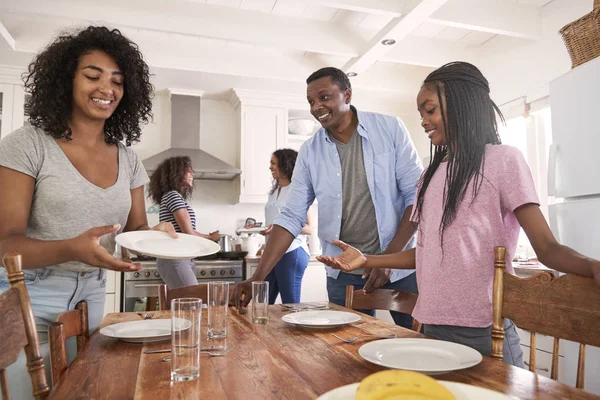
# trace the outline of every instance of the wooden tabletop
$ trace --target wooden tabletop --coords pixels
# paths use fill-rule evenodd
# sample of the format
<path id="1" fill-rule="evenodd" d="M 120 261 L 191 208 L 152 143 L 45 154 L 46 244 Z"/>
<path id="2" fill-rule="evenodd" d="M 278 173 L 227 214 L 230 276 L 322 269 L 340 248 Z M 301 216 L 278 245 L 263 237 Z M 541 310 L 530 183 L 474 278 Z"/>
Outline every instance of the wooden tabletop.
<path id="1" fill-rule="evenodd" d="M 244 399 L 313 399 L 334 388 L 359 381 L 371 373 L 385 369 L 361 359 L 357 350 L 366 342 L 360 340 L 352 344 L 344 344 L 330 334 L 335 333 L 346 338 L 366 333 L 383 334 L 395 333 L 399 337 L 424 337 L 420 334 L 362 314 L 362 320 L 354 324 L 329 330 L 313 330 L 297 328 L 280 320 L 285 313 L 280 305 L 269 306 L 269 322 L 264 325 L 252 324 L 249 313 L 242 315 L 233 309 L 229 310 L 228 338 L 224 341 L 207 340 L 205 331 L 206 313 L 204 311 L 202 345 L 223 344 L 236 347 L 224 357 L 201 356 L 200 378 L 194 381 L 170 383 L 170 363 L 160 361 L 168 353 L 144 354 L 144 350 L 169 348 L 170 342 L 139 344 L 127 343 L 95 333 L 88 344 L 75 360 L 51 393 L 52 399 Z M 436 376 L 437 379 L 461 382 L 496 390 L 521 399 L 599 399 L 593 395 L 521 369 L 485 357 L 480 364 L 469 369 Z M 134 313 L 107 314 L 101 326 L 127 321 L 140 320 L 140 316 Z M 169 312 L 156 312 L 153 318 L 169 318 Z M 351 311 L 331 304 L 332 309 Z"/>

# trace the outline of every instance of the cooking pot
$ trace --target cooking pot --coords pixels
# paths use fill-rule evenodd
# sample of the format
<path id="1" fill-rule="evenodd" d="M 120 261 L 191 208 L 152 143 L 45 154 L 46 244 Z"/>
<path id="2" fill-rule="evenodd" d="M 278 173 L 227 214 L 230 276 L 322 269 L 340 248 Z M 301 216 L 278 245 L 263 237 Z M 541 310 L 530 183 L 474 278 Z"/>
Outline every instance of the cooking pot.
<path id="1" fill-rule="evenodd" d="M 232 236 L 230 235 L 220 235 L 219 243 L 221 250 L 221 252 L 230 252 L 234 250 L 232 246 Z"/>

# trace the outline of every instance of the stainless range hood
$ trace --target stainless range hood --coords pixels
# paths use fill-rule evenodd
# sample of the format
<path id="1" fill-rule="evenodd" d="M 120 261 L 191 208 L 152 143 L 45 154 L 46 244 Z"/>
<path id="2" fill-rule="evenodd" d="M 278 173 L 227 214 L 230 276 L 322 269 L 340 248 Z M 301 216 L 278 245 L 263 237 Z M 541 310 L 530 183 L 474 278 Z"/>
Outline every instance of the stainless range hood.
<path id="1" fill-rule="evenodd" d="M 200 149 L 200 114 L 201 100 L 200 96 L 181 95 L 171 94 L 171 148 L 143 160 L 143 164 L 149 175 L 153 173 L 161 162 L 168 158 L 175 156 L 186 156 L 190 157 L 195 175 L 195 179 L 212 180 L 232 180 L 237 176 L 241 174 L 241 170 L 219 159 Z"/>

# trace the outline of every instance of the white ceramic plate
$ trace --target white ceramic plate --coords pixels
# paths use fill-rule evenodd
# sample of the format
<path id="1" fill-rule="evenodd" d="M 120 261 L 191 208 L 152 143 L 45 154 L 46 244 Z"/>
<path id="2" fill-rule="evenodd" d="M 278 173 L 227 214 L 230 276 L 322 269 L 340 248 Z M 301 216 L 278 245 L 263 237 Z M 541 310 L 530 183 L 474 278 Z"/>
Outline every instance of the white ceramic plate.
<path id="1" fill-rule="evenodd" d="M 330 310 L 316 310 L 314 311 L 304 311 L 287 314 L 282 317 L 283 321 L 288 323 L 307 328 L 324 329 L 336 327 L 360 321 L 361 317 L 354 313 Z"/>
<path id="2" fill-rule="evenodd" d="M 136 342 L 158 341 L 168 339 L 171 335 L 171 319 L 151 319 L 147 320 L 141 320 L 119 323 L 107 326 L 100 329 L 100 333 L 106 336 L 120 339 L 125 341 Z M 177 318 L 175 327 L 176 331 L 188 329 L 191 325 L 191 322 L 185 319 Z"/>
<path id="3" fill-rule="evenodd" d="M 145 230 L 147 231 L 134 231 L 120 234 L 115 237 L 116 242 L 123 247 L 143 254 L 149 256 L 166 259 L 190 259 L 196 257 L 211 255 L 220 251 L 220 246 L 213 241 L 192 235 L 178 233 L 178 238 L 172 238 L 165 232 Z"/>
<path id="4" fill-rule="evenodd" d="M 359 348 L 359 355 L 366 360 L 385 367 L 397 369 L 410 370 L 428 374 L 439 374 L 471 367 L 481 362 L 482 357 L 479 352 L 467 346 L 451 342 L 431 339 L 419 339 L 398 338 L 373 341 L 364 345 Z"/>
<path id="5" fill-rule="evenodd" d="M 466 384 L 447 381 L 438 381 L 443 385 L 449 390 L 450 390 L 457 400 L 504 400 L 511 399 L 513 398 L 498 392 Z M 359 382 L 334 389 L 318 397 L 317 400 L 355 400 L 355 394 L 359 386 Z"/>

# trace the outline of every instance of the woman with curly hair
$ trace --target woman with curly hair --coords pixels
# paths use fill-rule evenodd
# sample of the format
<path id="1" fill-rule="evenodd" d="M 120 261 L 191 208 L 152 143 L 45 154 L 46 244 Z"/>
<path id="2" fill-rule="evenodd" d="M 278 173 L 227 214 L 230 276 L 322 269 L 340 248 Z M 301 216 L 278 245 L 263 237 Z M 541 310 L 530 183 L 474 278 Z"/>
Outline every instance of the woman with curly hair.
<path id="1" fill-rule="evenodd" d="M 310 215 L 310 211 L 307 215 L 307 224 L 302 228 L 300 235 L 296 237 L 284 255 L 265 279 L 269 283 L 269 303 L 274 304 L 279 294 L 283 303 L 300 303 L 302 279 L 310 258 L 305 235 L 312 234 Z M 265 217 L 267 228 L 260 233 L 265 236 L 268 242 L 268 236 L 272 230 L 272 224 L 275 218 L 285 206 L 289 195 L 289 190 L 298 153 L 291 149 L 279 149 L 272 154 L 270 162 L 270 169 L 273 179 L 273 184 L 265 209 Z"/>
<path id="2" fill-rule="evenodd" d="M 220 238 L 218 230 L 207 235 L 203 234 L 196 231 L 196 217 L 194 211 L 186 201 L 192 196 L 194 174 L 189 157 L 185 156 L 167 158 L 161 163 L 151 177 L 149 188 L 149 197 L 160 206 L 159 220 L 162 222 L 171 223 L 177 232 L 193 235 L 216 241 Z M 196 268 L 193 259 L 183 260 L 157 259 L 157 268 L 162 278 L 169 288 L 174 288 L 193 285 L 197 285 Z"/>
<path id="3" fill-rule="evenodd" d="M 151 229 L 147 223 L 143 187 L 148 177 L 138 157 L 128 146 L 140 139 L 141 122 L 146 123 L 151 119 L 151 96 L 154 89 L 149 80 L 149 69 L 136 45 L 116 30 L 92 26 L 78 32 L 62 34 L 35 57 L 24 77 L 25 88 L 31 95 L 26 104 L 31 126 L 22 127 L 0 141 L 0 260 L 8 251 L 22 254 L 25 280 L 35 316 L 40 342 L 47 342 L 48 325 L 61 313 L 73 309 L 78 302 L 84 300 L 88 303 L 88 320 L 91 332 L 98 327 L 104 314 L 106 270 L 131 271 L 142 269 L 140 265 L 113 257 L 116 236 L 119 232 Z M 9 289 L 6 269 L 0 266 L 0 292 Z M 162 223 L 152 229 L 166 231 L 176 238 L 172 224 Z M 32 395 L 25 389 L 14 398 L 24 399 Z M 42 351 L 47 355 L 47 345 L 42 345 Z M 10 379 L 13 390 L 17 390 L 13 384 L 16 379 Z M 50 367 L 46 356 L 45 366 Z M 24 372 L 24 366 L 16 366 Z"/>

